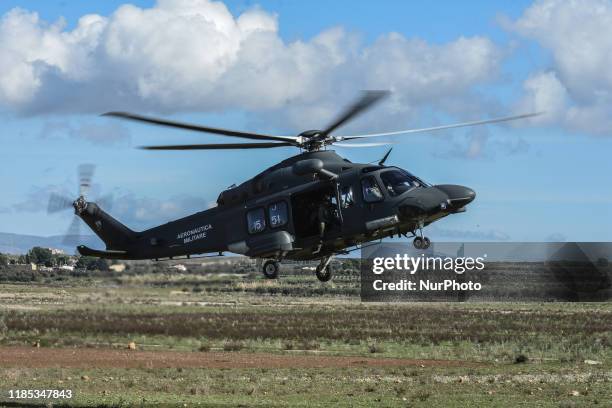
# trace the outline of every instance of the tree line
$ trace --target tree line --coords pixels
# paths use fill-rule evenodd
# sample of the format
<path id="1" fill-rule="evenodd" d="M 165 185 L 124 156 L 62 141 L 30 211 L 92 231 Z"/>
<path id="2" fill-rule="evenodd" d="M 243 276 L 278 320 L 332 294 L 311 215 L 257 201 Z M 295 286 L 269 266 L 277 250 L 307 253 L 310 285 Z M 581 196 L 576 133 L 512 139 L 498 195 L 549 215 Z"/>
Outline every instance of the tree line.
<path id="1" fill-rule="evenodd" d="M 0 268 L 5 268 L 12 264 L 30 264 L 43 265 L 47 267 L 58 267 L 74 263 L 75 268 L 92 270 L 109 271 L 108 262 L 104 259 L 94 257 L 80 256 L 76 259 L 76 263 L 70 262 L 75 258 L 68 255 L 55 253 L 49 248 L 38 247 L 34 247 L 25 254 L 22 254 L 16 257 L 11 257 L 5 254 L 0 253 Z"/>

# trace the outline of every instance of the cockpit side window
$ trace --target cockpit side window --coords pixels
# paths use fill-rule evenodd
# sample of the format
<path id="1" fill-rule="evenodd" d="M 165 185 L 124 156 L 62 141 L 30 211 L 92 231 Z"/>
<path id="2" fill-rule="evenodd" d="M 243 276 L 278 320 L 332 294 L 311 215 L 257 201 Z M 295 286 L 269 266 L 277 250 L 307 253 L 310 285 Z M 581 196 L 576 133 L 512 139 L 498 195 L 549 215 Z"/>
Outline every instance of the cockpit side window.
<path id="1" fill-rule="evenodd" d="M 396 196 L 401 194 L 412 189 L 421 185 L 417 179 L 406 172 L 399 170 L 390 170 L 382 173 L 380 176 L 386 189 L 390 196 Z"/>
<path id="2" fill-rule="evenodd" d="M 342 186 L 340 197 L 341 195 L 341 205 L 343 209 L 345 209 L 351 207 L 354 203 L 354 201 L 353 190 L 351 186 L 344 186 L 343 188 Z"/>
<path id="3" fill-rule="evenodd" d="M 383 200 L 384 197 L 379 186 L 374 177 L 366 177 L 361 180 L 362 190 L 363 197 L 365 202 L 377 202 Z"/>

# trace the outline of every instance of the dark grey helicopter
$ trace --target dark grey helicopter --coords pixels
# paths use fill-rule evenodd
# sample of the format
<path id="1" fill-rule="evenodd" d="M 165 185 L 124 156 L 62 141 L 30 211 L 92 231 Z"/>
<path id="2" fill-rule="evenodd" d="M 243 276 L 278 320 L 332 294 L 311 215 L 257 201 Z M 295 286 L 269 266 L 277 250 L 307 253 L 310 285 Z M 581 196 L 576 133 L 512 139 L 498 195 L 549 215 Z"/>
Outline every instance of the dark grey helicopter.
<path id="1" fill-rule="evenodd" d="M 143 148 L 149 150 L 183 150 L 252 149 L 291 146 L 299 148 L 302 152 L 275 165 L 237 186 L 232 186 L 219 195 L 216 207 L 140 232 L 133 231 L 109 215 L 96 203 L 87 201 L 82 193 L 75 201 L 53 196 L 48 209 L 52 211 L 72 206 L 77 214 L 106 244 L 106 250 L 92 249 L 82 245 L 77 247 L 79 254 L 114 259 L 169 259 L 197 254 L 222 254 L 226 251 L 264 259 L 263 272 L 267 278 L 277 278 L 282 259 L 306 260 L 321 260 L 315 272 L 319 280 L 328 281 L 332 275 L 330 260 L 334 255 L 345 253 L 371 241 L 394 236 L 412 236 L 414 247 L 425 249 L 431 241 L 423 235 L 423 228 L 440 218 L 465 211 L 466 205 L 474 200 L 475 192 L 467 187 L 456 185 L 432 185 L 403 169 L 385 164 L 391 150 L 376 164 L 353 163 L 325 147 L 346 141 L 494 123 L 532 117 L 536 113 L 419 129 L 351 136 L 333 136 L 333 132 L 383 98 L 388 93 L 381 91 L 368 91 L 325 129 L 307 131 L 295 136 L 278 136 L 221 129 L 171 121 L 121 112 L 110 112 L 105 115 L 158 125 L 258 141 L 245 143 L 148 146 Z"/>

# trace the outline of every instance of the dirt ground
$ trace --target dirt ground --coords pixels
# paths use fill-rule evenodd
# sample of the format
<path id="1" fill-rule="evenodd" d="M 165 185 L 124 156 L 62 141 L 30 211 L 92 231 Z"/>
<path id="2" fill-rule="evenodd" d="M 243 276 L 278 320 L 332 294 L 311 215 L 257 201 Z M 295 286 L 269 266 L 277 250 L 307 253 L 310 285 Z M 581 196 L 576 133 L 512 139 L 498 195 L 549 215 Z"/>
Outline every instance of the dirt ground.
<path id="1" fill-rule="evenodd" d="M 0 367 L 39 368 L 59 367 L 64 368 L 225 368 L 337 368 L 360 367 L 455 367 L 478 366 L 478 364 L 456 360 L 423 360 L 387 358 L 310 355 L 296 355 L 261 353 L 227 352 L 188 352 L 127 350 L 83 348 L 45 348 L 23 347 L 0 347 Z"/>

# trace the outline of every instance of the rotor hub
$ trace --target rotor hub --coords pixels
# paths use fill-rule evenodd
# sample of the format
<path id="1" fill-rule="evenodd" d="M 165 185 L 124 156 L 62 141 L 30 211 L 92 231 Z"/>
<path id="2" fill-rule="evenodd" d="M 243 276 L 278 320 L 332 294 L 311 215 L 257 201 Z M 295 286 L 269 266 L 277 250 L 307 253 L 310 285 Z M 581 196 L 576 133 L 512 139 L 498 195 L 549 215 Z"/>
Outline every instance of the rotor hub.
<path id="1" fill-rule="evenodd" d="M 82 214 L 87 208 L 88 203 L 87 202 L 83 196 L 82 195 L 76 199 L 73 203 L 73 205 L 76 214 Z"/>
<path id="2" fill-rule="evenodd" d="M 297 140 L 301 148 L 307 151 L 317 151 L 325 146 L 333 143 L 336 139 L 320 130 L 310 130 L 302 132 L 298 135 Z"/>
<path id="3" fill-rule="evenodd" d="M 319 137 L 323 135 L 323 132 L 320 130 L 309 130 L 301 133 L 297 136 L 307 139 L 311 139 Z"/>

